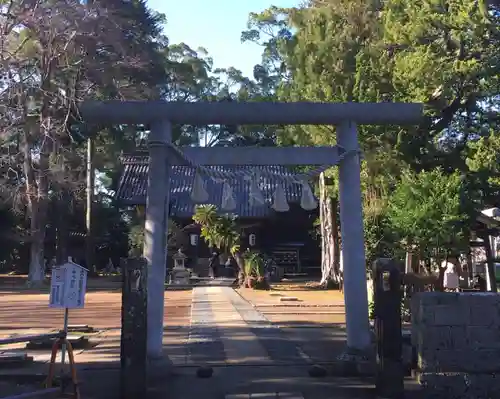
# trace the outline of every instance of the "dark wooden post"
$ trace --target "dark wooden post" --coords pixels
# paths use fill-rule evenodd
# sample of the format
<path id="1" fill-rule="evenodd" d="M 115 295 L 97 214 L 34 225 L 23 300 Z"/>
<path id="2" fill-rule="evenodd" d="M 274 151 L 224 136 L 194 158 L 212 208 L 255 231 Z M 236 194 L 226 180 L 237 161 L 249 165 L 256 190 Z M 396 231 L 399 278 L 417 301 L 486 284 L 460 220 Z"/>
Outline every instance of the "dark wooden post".
<path id="1" fill-rule="evenodd" d="M 377 350 L 377 365 L 376 386 L 377 394 L 383 397 L 391 399 L 398 399 L 404 397 L 404 373 L 402 361 L 402 337 L 401 304 L 402 300 L 401 281 L 401 273 L 399 265 L 393 259 L 383 258 L 375 261 L 373 265 L 373 282 L 376 344 Z"/>
<path id="2" fill-rule="evenodd" d="M 147 278 L 147 261 L 143 258 L 127 259 L 122 265 L 123 282 L 122 293 L 122 319 L 121 342 L 121 399 L 134 399 L 146 396 L 147 388 Z"/>

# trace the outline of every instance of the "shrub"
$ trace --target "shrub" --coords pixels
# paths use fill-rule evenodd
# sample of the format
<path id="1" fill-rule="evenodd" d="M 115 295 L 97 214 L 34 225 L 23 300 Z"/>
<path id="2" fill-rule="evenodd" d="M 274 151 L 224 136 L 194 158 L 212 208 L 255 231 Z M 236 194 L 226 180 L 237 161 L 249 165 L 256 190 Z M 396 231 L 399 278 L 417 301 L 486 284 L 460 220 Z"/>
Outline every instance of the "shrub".
<path id="1" fill-rule="evenodd" d="M 263 289 L 269 289 L 269 283 L 265 271 L 265 261 L 263 256 L 260 252 L 256 251 L 249 251 L 244 254 L 244 269 L 246 284 L 245 284 L 248 288 Z"/>

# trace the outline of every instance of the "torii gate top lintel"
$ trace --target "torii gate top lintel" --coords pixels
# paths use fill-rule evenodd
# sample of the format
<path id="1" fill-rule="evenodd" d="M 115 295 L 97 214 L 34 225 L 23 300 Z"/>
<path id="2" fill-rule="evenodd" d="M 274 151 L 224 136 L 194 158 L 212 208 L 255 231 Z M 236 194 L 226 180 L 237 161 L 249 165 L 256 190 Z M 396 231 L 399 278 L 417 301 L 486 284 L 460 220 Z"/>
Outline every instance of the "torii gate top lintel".
<path id="1" fill-rule="evenodd" d="M 217 124 L 252 125 L 337 125 L 347 120 L 359 124 L 369 124 L 374 125 L 387 124 L 408 125 L 420 123 L 423 113 L 423 104 L 411 103 L 326 103 L 300 102 L 289 103 L 279 102 L 177 102 L 155 101 L 89 101 L 83 103 L 80 108 L 82 116 L 86 120 L 98 123 L 129 123 L 133 124 L 146 123 L 162 120 L 167 120 L 174 124 L 204 125 Z"/>

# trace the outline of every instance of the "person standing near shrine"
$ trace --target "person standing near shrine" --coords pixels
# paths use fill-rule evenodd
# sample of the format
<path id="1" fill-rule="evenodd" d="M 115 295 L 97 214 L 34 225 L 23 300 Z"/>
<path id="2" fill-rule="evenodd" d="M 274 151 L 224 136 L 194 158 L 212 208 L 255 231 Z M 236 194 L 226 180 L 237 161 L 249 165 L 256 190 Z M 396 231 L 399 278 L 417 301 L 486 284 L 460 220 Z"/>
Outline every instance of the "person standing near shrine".
<path id="1" fill-rule="evenodd" d="M 220 261 L 220 253 L 216 250 L 218 249 L 214 249 L 211 257 L 210 258 L 209 265 L 209 269 L 210 277 L 212 278 L 216 278 L 217 276 L 218 268 Z"/>

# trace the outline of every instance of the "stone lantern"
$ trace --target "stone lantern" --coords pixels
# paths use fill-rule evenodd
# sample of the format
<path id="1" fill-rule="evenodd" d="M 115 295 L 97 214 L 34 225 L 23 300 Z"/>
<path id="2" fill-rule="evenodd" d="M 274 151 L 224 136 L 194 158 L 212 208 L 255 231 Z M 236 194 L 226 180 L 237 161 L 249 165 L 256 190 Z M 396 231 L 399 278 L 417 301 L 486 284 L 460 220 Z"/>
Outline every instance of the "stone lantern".
<path id="1" fill-rule="evenodd" d="M 177 253 L 175 253 L 172 257 L 174 261 L 174 267 L 171 273 L 171 283 L 181 285 L 179 284 L 186 285 L 190 283 L 190 272 L 186 269 L 185 264 L 187 257 L 180 248 Z"/>
<path id="2" fill-rule="evenodd" d="M 181 249 L 178 249 L 177 254 L 176 252 L 173 256 L 174 262 L 174 269 L 178 269 L 183 270 L 185 269 L 185 262 L 187 258 L 187 256 L 183 253 Z"/>

